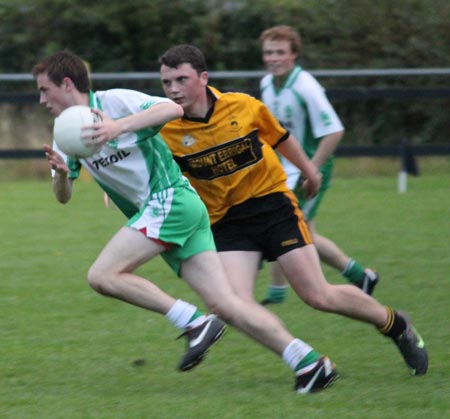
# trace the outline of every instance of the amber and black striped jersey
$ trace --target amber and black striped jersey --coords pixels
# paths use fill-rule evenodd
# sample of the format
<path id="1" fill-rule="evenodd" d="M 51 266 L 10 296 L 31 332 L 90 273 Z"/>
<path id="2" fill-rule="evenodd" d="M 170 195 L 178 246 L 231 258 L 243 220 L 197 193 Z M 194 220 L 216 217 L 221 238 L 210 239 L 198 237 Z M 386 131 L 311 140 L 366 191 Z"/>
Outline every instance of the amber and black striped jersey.
<path id="1" fill-rule="evenodd" d="M 276 192 L 285 192 L 289 190 L 286 184 L 286 176 L 278 157 L 274 150 L 277 145 L 288 138 L 289 132 L 283 127 L 262 102 L 244 93 L 223 93 L 208 85 L 208 93 L 213 99 L 213 105 L 205 118 L 192 118 L 184 117 L 165 124 L 161 132 L 181 169 L 188 178 L 207 206 L 212 225 L 221 219 L 231 207 L 243 203 L 249 199 L 263 196 Z"/>

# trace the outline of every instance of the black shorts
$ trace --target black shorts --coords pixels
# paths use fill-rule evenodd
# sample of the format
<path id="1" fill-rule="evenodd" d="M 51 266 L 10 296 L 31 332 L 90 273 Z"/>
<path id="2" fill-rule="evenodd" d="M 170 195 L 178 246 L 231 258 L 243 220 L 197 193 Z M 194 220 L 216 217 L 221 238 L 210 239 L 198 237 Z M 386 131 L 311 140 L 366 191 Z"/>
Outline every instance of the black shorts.
<path id="1" fill-rule="evenodd" d="M 292 193 L 280 193 L 271 194 L 261 197 L 251 199 L 231 208 L 222 219 L 212 225 L 212 229 L 216 245 L 218 251 L 260 251 L 265 259 L 272 261 L 276 260 L 279 256 L 292 250 L 312 243 L 312 239 L 302 213 L 297 205 L 295 197 Z"/>

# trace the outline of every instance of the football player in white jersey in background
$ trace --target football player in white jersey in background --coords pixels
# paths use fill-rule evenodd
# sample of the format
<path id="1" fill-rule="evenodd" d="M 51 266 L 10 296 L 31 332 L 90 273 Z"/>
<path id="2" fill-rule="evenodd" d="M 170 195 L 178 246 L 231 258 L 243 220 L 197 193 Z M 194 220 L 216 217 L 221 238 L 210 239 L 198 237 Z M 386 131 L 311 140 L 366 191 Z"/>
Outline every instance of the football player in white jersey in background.
<path id="1" fill-rule="evenodd" d="M 326 96 L 324 90 L 314 77 L 297 63 L 301 50 L 301 38 L 296 30 L 289 26 L 281 25 L 266 29 L 260 36 L 263 62 L 269 74 L 263 77 L 260 84 L 262 100 L 287 129 L 298 139 L 306 153 L 322 174 L 322 185 L 318 194 L 313 199 L 307 199 L 302 192 L 301 184 L 302 180 L 300 171 L 284 157 L 280 156 L 284 168 L 288 177 L 288 186 L 295 192 L 313 237 L 313 241 L 318 251 L 321 261 L 341 272 L 348 281 L 359 287 L 370 295 L 379 279 L 378 274 L 347 255 L 330 239 L 318 233 L 314 220 L 319 206 L 331 181 L 333 166 L 333 154 L 344 133 L 344 128 L 338 116 Z M 266 304 L 283 302 L 286 298 L 288 285 L 278 264 L 274 262 L 271 266 L 272 281 L 267 290 L 262 303 Z"/>

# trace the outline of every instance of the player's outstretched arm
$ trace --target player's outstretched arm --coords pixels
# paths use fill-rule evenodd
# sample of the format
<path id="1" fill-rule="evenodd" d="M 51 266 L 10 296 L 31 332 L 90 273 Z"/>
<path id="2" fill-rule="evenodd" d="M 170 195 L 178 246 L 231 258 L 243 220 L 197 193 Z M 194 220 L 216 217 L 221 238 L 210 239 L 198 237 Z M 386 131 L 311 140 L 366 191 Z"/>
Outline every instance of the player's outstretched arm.
<path id="1" fill-rule="evenodd" d="M 54 175 L 52 185 L 53 192 L 57 200 L 61 203 L 66 203 L 70 200 L 72 193 L 72 182 L 68 175 L 69 175 L 69 170 L 64 160 L 61 155 L 54 150 L 48 145 L 44 143 L 43 148 L 48 161 L 51 168 L 54 172 Z"/>
<path id="2" fill-rule="evenodd" d="M 91 110 L 101 117 L 101 122 L 94 125 L 84 127 L 90 131 L 87 137 L 93 138 L 94 144 L 104 144 L 126 132 L 135 132 L 148 127 L 155 127 L 160 126 L 174 119 L 180 118 L 184 113 L 183 108 L 179 105 L 173 102 L 161 102 L 137 113 L 118 119 L 114 120 L 110 118 L 104 113 L 96 109 Z"/>

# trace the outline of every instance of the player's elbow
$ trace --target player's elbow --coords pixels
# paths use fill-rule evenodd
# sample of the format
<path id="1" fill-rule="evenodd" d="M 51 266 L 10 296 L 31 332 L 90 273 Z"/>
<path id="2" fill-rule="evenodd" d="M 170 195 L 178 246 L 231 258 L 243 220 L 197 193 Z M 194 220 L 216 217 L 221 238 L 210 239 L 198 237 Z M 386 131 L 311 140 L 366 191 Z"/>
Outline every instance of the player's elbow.
<path id="1" fill-rule="evenodd" d="M 344 136 L 345 132 L 344 128 L 343 130 L 342 130 L 338 132 L 334 134 L 336 134 L 336 138 L 337 142 L 340 142 Z"/>
<path id="2" fill-rule="evenodd" d="M 57 195 L 56 198 L 59 203 L 63 204 L 67 204 L 70 200 L 70 195 Z"/>
<path id="3" fill-rule="evenodd" d="M 180 118 L 184 115 L 184 111 L 182 106 L 178 104 L 174 103 L 175 107 L 173 109 L 174 115 L 174 119 Z"/>
<path id="4" fill-rule="evenodd" d="M 55 188 L 53 192 L 54 192 L 54 195 L 57 201 L 62 204 L 66 204 L 70 201 L 71 197 L 71 191 L 69 190 L 60 190 Z"/>

